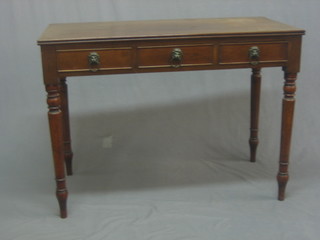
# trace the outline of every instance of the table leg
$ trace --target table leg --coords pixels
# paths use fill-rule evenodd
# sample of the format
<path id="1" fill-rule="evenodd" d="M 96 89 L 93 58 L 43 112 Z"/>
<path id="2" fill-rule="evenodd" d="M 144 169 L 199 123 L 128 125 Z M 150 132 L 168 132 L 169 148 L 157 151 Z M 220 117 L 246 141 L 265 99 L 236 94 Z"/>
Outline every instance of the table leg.
<path id="1" fill-rule="evenodd" d="M 279 166 L 279 171 L 277 177 L 279 187 L 278 196 L 278 200 L 284 200 L 285 196 L 285 190 L 287 182 L 289 177 L 288 172 L 288 168 L 290 148 L 291 139 L 292 131 L 294 110 L 295 100 L 294 95 L 295 97 L 296 86 L 295 84 L 297 76 L 297 73 L 291 73 L 285 72 L 285 76 L 284 89 L 283 87 L 284 94 L 282 106 L 282 114 L 281 137 L 280 153 Z"/>
<path id="2" fill-rule="evenodd" d="M 63 130 L 63 117 L 61 109 L 61 105 L 60 84 L 46 84 L 47 97 L 48 109 L 49 107 L 48 116 L 50 129 L 52 149 L 53 155 L 55 174 L 56 182 L 56 195 L 59 203 L 60 209 L 60 214 L 61 218 L 67 218 L 67 209 L 66 205 L 68 193 L 66 186 L 65 173 L 64 161 Z"/>
<path id="3" fill-rule="evenodd" d="M 260 96 L 261 86 L 261 73 L 260 68 L 254 68 L 252 69 L 251 82 L 251 98 L 250 129 L 250 136 L 249 140 L 250 150 L 250 161 L 255 163 L 256 159 L 256 152 L 259 141 L 258 138 L 258 134 L 259 112 Z"/>
<path id="4" fill-rule="evenodd" d="M 61 105 L 63 116 L 63 126 L 64 146 L 64 155 L 67 175 L 71 175 L 73 174 L 72 167 L 72 162 L 73 154 L 71 144 L 70 128 L 69 119 L 68 95 L 68 89 L 65 78 L 63 78 L 59 81 L 61 81 Z"/>

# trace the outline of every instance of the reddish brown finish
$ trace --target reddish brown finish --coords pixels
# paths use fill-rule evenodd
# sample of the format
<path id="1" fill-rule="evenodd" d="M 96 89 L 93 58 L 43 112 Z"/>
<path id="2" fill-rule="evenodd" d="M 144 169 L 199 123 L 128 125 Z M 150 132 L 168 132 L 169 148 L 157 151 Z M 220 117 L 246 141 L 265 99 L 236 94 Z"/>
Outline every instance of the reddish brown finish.
<path id="1" fill-rule="evenodd" d="M 64 155 L 66 167 L 67 175 L 71 175 L 73 174 L 72 169 L 72 162 L 73 154 L 71 146 L 70 126 L 69 121 L 69 117 L 68 96 L 68 89 L 65 78 L 62 78 L 61 81 L 61 105 L 63 117 L 63 123 L 64 149 Z"/>
<path id="2" fill-rule="evenodd" d="M 301 40 L 304 30 L 293 27 L 264 18 L 256 18 L 197 19 L 175 20 L 119 22 L 93 23 L 58 24 L 50 25 L 39 40 L 37 44 L 41 45 L 44 82 L 48 93 L 49 121 L 57 187 L 57 196 L 60 206 L 60 214 L 62 218 L 67 216 L 66 202 L 68 193 L 66 188 L 65 175 L 65 161 L 68 176 L 72 174 L 72 155 L 70 133 L 67 88 L 65 78 L 71 76 L 81 76 L 134 73 L 184 71 L 247 68 L 252 68 L 251 84 L 250 153 L 250 160 L 255 161 L 258 142 L 258 124 L 261 76 L 260 69 L 264 67 L 283 67 L 285 72 L 285 80 L 282 119 L 280 162 L 279 172 L 277 177 L 279 185 L 278 199 L 283 201 L 286 183 L 288 179 L 288 168 L 290 144 L 293 118 L 295 85 L 296 76 L 300 68 Z M 172 67 L 170 61 L 171 53 L 174 48 L 182 49 L 183 56 L 180 67 Z M 259 62 L 252 62 L 248 53 L 249 49 L 257 45 L 260 50 Z M 100 64 L 93 66 L 88 63 L 88 55 L 93 52 L 100 54 Z"/>
<path id="3" fill-rule="evenodd" d="M 279 187 L 278 200 L 284 200 L 285 196 L 285 188 L 289 178 L 288 169 L 290 149 L 291 137 L 292 132 L 293 120 L 294 111 L 296 86 L 295 84 L 297 76 L 297 73 L 291 73 L 285 72 L 285 81 L 283 90 L 284 92 L 282 111 L 281 140 L 280 154 L 279 163 L 279 171 L 277 177 Z"/>
<path id="4" fill-rule="evenodd" d="M 251 83 L 251 107 L 250 128 L 250 137 L 249 141 L 250 149 L 250 161 L 255 163 L 256 159 L 256 152 L 259 141 L 258 138 L 258 134 L 259 112 L 261 82 L 261 79 L 260 68 L 253 68 L 252 70 Z"/>
<path id="5" fill-rule="evenodd" d="M 158 46 L 139 47 L 137 51 L 137 60 L 138 68 L 145 68 L 156 67 L 154 68 L 163 67 L 171 67 L 170 60 L 171 54 L 173 50 L 177 48 L 181 49 L 183 56 L 181 66 L 204 66 L 213 65 L 213 45 L 204 45 L 200 44 L 196 45 L 190 45 L 182 44 L 180 45 Z"/>
<path id="6" fill-rule="evenodd" d="M 100 70 L 125 69 L 131 69 L 132 57 L 132 48 L 116 48 L 112 49 L 96 48 L 91 49 L 66 50 L 58 50 L 57 54 L 58 72 L 87 71 L 91 71 L 89 70 L 93 68 L 88 64 L 88 56 L 90 53 L 95 52 L 99 54 L 101 63 L 97 66 Z"/>
<path id="7" fill-rule="evenodd" d="M 60 207 L 60 214 L 61 218 L 66 218 L 67 215 L 66 202 L 68 194 L 66 186 L 65 178 L 64 161 L 64 156 L 63 133 L 63 118 L 61 108 L 61 102 L 60 85 L 46 85 L 47 97 L 48 109 L 49 107 L 48 116 L 49 122 L 53 155 L 56 181 L 56 194 Z"/>
<path id="8" fill-rule="evenodd" d="M 104 22 L 78 23 L 56 24 L 51 24 L 42 35 L 38 42 L 41 44 L 54 44 L 74 42 L 79 42 L 83 43 L 94 42 L 134 40 L 143 40 L 162 39 L 166 38 L 175 39 L 189 39 L 195 37 L 201 38 L 212 37 L 218 38 L 223 37 L 252 36 L 269 36 L 300 35 L 305 31 L 279 22 L 277 22 L 264 17 L 250 17 L 242 18 L 222 18 L 200 19 L 184 19 L 166 20 L 132 21 Z"/>
<path id="9" fill-rule="evenodd" d="M 259 46 L 261 56 L 259 62 L 259 67 L 288 66 L 289 56 L 289 51 L 292 44 L 289 44 L 291 37 L 286 35 L 281 38 L 278 36 L 273 38 L 267 37 L 232 38 L 192 39 L 158 40 L 146 41 L 114 42 L 74 44 L 59 44 L 55 46 L 57 63 L 57 73 L 59 77 L 77 76 L 134 73 L 153 72 L 184 71 L 224 69 L 237 68 L 252 68 L 248 54 L 249 49 L 254 46 Z M 182 49 L 183 57 L 181 67 L 177 68 L 172 68 L 170 60 L 172 50 L 176 48 Z M 88 63 L 88 54 L 94 51 L 100 55 L 101 64 L 94 67 L 94 72 Z M 46 48 L 47 44 L 41 47 Z"/>
<path id="10" fill-rule="evenodd" d="M 287 54 L 288 44 L 287 42 L 271 43 L 251 42 L 253 43 L 245 44 L 241 43 L 235 44 L 222 44 L 219 49 L 220 49 L 219 54 L 219 64 L 232 64 L 249 63 L 250 61 L 248 54 L 248 49 L 253 46 L 258 46 L 260 50 L 260 60 L 259 58 L 260 63 L 281 62 L 286 62 L 288 58 Z"/>

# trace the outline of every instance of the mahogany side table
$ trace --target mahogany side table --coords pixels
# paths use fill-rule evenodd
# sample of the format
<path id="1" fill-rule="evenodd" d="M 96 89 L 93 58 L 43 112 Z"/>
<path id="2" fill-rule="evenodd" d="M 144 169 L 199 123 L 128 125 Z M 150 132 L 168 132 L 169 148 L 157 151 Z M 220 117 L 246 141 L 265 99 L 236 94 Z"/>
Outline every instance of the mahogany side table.
<path id="1" fill-rule="evenodd" d="M 51 138 L 56 184 L 56 194 L 59 204 L 61 218 L 66 218 L 67 214 L 66 204 L 67 200 L 66 175 L 72 175 L 72 155 L 69 121 L 68 98 L 66 78 L 73 76 L 83 76 L 132 73 L 206 70 L 248 68 L 252 69 L 251 82 L 251 106 L 250 129 L 250 161 L 255 162 L 258 142 L 258 126 L 260 91 L 261 76 L 260 69 L 264 67 L 282 67 L 284 72 L 284 80 L 282 107 L 282 119 L 279 170 L 277 175 L 278 187 L 278 200 L 284 200 L 285 189 L 288 179 L 288 167 L 296 88 L 296 80 L 300 67 L 301 42 L 304 30 L 261 17 L 241 18 L 194 19 L 112 22 L 50 24 L 38 41 L 41 48 L 44 84 L 47 92 L 48 114 Z"/>

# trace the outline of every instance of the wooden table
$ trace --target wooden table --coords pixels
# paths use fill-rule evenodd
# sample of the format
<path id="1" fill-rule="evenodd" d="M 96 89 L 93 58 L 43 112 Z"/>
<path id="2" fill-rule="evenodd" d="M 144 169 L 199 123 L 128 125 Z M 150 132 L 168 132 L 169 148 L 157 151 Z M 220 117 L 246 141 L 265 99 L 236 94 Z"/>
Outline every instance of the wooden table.
<path id="1" fill-rule="evenodd" d="M 192 19 L 174 20 L 110 22 L 55 24 L 49 26 L 37 42 L 41 47 L 44 82 L 47 93 L 48 112 L 57 189 L 56 194 L 59 204 L 61 218 L 66 218 L 67 214 L 66 204 L 68 192 L 67 192 L 65 175 L 72 175 L 72 155 L 69 121 L 68 100 L 66 77 L 132 73 L 206 70 L 223 69 L 252 68 L 251 83 L 251 107 L 250 130 L 250 161 L 255 162 L 258 142 L 258 125 L 260 90 L 261 77 L 260 69 L 264 67 L 282 67 L 284 72 L 284 96 L 282 102 L 282 120 L 279 171 L 277 175 L 278 185 L 278 200 L 284 200 L 285 189 L 288 179 L 288 167 L 296 88 L 295 84 L 300 65 L 301 42 L 304 30 L 290 26 L 261 17 L 247 18 Z"/>

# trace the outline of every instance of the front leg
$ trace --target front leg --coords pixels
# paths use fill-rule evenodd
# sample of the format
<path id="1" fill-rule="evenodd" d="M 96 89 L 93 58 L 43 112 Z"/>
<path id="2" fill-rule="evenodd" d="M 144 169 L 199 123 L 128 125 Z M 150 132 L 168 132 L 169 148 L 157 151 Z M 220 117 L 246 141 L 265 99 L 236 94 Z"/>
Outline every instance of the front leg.
<path id="1" fill-rule="evenodd" d="M 251 99 L 250 110 L 251 108 L 250 115 L 250 136 L 249 140 L 250 152 L 250 161 L 255 163 L 256 159 L 256 155 L 257 147 L 259 142 L 258 135 L 259 113 L 260 96 L 261 88 L 261 69 L 259 68 L 254 68 L 252 69 L 251 82 Z"/>
<path id="2" fill-rule="evenodd" d="M 47 97 L 47 101 L 49 110 L 48 112 L 48 116 L 50 128 L 51 140 L 53 156 L 55 173 L 56 183 L 56 195 L 59 203 L 60 209 L 60 214 L 61 218 L 67 218 L 67 209 L 66 205 L 68 193 L 66 186 L 65 174 L 64 157 L 63 129 L 63 117 L 61 109 L 61 101 L 60 84 L 46 84 Z"/>
<path id="3" fill-rule="evenodd" d="M 295 100 L 294 95 L 295 97 L 296 86 L 295 84 L 297 76 L 297 73 L 293 73 L 285 72 L 284 94 L 283 100 L 282 111 L 281 139 L 280 153 L 279 166 L 279 171 L 277 177 L 279 187 L 278 196 L 278 200 L 284 200 L 285 196 L 285 189 L 289 178 L 288 169 L 290 148 L 292 131 Z"/>

